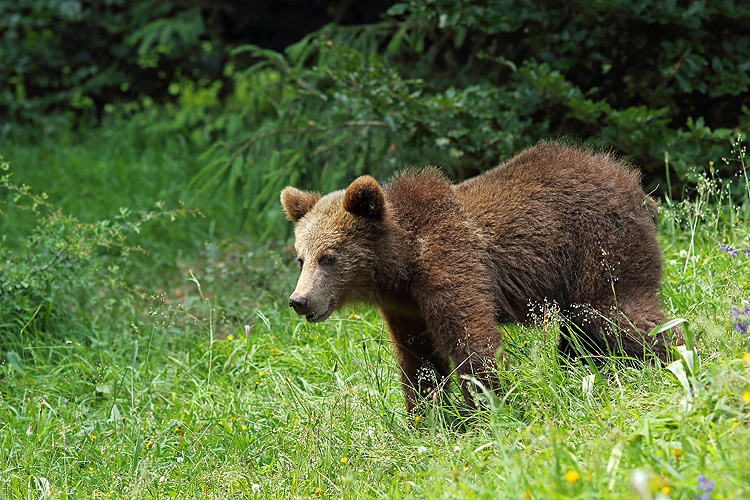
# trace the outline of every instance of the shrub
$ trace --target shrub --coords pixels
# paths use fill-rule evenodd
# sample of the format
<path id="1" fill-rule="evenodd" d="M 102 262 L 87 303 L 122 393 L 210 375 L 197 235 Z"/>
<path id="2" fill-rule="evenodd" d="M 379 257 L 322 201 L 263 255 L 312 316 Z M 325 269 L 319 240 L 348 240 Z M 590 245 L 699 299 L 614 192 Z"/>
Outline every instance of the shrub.
<path id="1" fill-rule="evenodd" d="M 544 7 L 526 1 L 458 2 L 439 0 L 428 3 L 415 0 L 394 5 L 383 23 L 352 27 L 329 26 L 289 47 L 283 54 L 248 45 L 235 50 L 234 57 L 249 52 L 259 63 L 243 70 L 239 61 L 226 66 L 236 89 L 253 89 L 235 93 L 209 128 L 217 143 L 205 154 L 206 166 L 193 183 L 203 189 L 226 188 L 233 192 L 254 233 L 262 235 L 277 230 L 276 193 L 287 183 L 324 191 L 340 187 L 357 175 L 368 172 L 382 179 L 404 165 L 437 163 L 459 180 L 492 167 L 539 139 L 560 138 L 619 151 L 645 172 L 650 189 L 664 192 L 669 184 L 671 198 L 683 197 L 696 171 L 726 152 L 737 133 L 750 130 L 750 111 L 746 104 L 750 86 L 750 7 L 728 1 L 720 6 L 661 4 L 619 1 L 547 2 Z M 713 167 L 718 176 L 733 176 L 733 166 L 717 162 Z"/>
<path id="2" fill-rule="evenodd" d="M 137 219 L 125 208 L 112 221 L 104 220 L 93 223 L 84 223 L 64 214 L 49 203 L 45 194 L 35 195 L 29 186 L 16 184 L 12 181 L 8 163 L 0 162 L 0 191 L 0 205 L 4 205 L 6 210 L 19 210 L 34 214 L 37 225 L 25 239 L 21 247 L 13 249 L 6 245 L 5 238 L 0 242 L 0 353 L 19 345 L 27 346 L 56 333 L 68 334 L 77 312 L 103 296 L 106 285 L 123 286 L 125 281 L 120 271 L 117 259 L 124 259 L 131 252 L 144 252 L 140 247 L 127 245 L 128 234 L 139 231 L 142 224 L 157 218 L 170 218 L 190 214 L 201 214 L 196 210 L 181 209 L 166 211 L 159 202 L 156 211 L 141 214 Z"/>

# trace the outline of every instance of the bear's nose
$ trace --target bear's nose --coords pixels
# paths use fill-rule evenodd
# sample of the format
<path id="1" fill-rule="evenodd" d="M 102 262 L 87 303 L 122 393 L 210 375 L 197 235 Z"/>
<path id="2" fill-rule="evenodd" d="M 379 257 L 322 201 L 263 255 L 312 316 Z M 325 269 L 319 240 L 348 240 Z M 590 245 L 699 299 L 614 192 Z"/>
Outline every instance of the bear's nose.
<path id="1" fill-rule="evenodd" d="M 297 314 L 301 315 L 306 314 L 308 301 L 305 297 L 300 296 L 296 295 L 291 295 L 289 302 L 289 306 L 293 308 Z"/>

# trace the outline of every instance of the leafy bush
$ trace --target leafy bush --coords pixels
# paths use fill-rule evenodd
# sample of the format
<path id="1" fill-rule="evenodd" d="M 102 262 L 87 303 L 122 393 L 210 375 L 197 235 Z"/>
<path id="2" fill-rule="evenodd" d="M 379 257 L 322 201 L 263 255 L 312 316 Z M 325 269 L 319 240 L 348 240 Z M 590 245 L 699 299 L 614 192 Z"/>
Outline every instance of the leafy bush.
<path id="1" fill-rule="evenodd" d="M 227 101 L 227 106 L 208 127 L 218 140 L 205 156 L 206 166 L 193 184 L 204 189 L 229 187 L 257 235 L 274 231 L 276 192 L 287 183 L 324 191 L 341 187 L 356 175 L 370 173 L 381 179 L 407 164 L 437 163 L 458 179 L 492 167 L 539 139 L 564 137 L 579 143 L 615 149 L 644 170 L 652 187 L 664 192 L 668 180 L 672 197 L 681 198 L 692 181 L 691 173 L 723 155 L 738 132 L 750 131 L 750 110 L 746 104 L 750 88 L 750 8 L 739 2 L 682 5 L 619 1 L 547 2 L 543 9 L 536 3 L 521 1 L 463 2 L 414 0 L 393 5 L 388 19 L 376 24 L 353 27 L 328 26 L 287 48 L 284 55 L 252 46 L 238 47 L 233 57 L 249 52 L 258 63 L 244 70 L 238 60 L 225 68 L 239 90 Z M 733 176 L 733 166 L 716 162 L 716 175 Z"/>
<path id="2" fill-rule="evenodd" d="M 15 184 L 11 179 L 8 162 L 1 162 L 0 169 L 4 172 L 0 177 L 0 203 L 8 209 L 25 211 L 33 214 L 38 224 L 25 240 L 21 248 L 13 250 L 6 246 L 5 237 L 0 243 L 0 353 L 10 346 L 36 344 L 30 340 L 52 333 L 63 333 L 79 311 L 105 295 L 100 291 L 108 283 L 112 285 L 124 285 L 124 280 L 116 259 L 109 261 L 102 258 L 109 252 L 116 252 L 122 259 L 133 251 L 143 252 L 139 246 L 128 246 L 126 240 L 129 233 L 138 232 L 143 223 L 159 218 L 172 218 L 190 213 L 200 215 L 199 211 L 182 209 L 167 211 L 158 203 L 156 211 L 141 214 L 136 220 L 127 209 L 122 209 L 114 221 L 104 220 L 94 223 L 84 223 L 64 214 L 49 203 L 45 194 L 35 195 L 29 186 Z"/>
<path id="3" fill-rule="evenodd" d="M 194 81 L 205 79 L 212 81 L 219 77 L 224 54 L 223 45 L 204 40 L 205 27 L 198 8 L 179 8 L 168 2 L 153 0 L 130 2 L 119 0 L 96 2 L 89 0 L 0 0 L 0 85 L 0 115 L 22 122 L 45 122 L 60 118 L 56 111 L 85 118 L 88 123 L 95 123 L 107 103 L 136 99 L 143 95 L 160 100 L 171 98 L 168 84 L 186 79 Z"/>

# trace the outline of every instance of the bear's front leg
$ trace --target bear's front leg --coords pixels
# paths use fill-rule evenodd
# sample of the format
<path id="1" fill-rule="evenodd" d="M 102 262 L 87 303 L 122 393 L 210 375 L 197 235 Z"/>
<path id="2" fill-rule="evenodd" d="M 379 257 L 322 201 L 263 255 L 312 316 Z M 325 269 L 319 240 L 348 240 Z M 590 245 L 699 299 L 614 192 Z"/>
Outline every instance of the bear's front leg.
<path id="1" fill-rule="evenodd" d="M 394 346 L 395 353 L 401 372 L 402 387 L 406 402 L 407 412 L 411 415 L 419 415 L 421 403 L 425 400 L 432 400 L 438 397 L 442 387 L 449 379 L 449 362 L 447 357 L 438 356 L 433 347 L 426 324 L 422 318 L 385 310 L 380 310 L 388 326 Z"/>
<path id="2" fill-rule="evenodd" d="M 452 300 L 445 302 L 435 295 L 424 306 L 426 322 L 431 334 L 435 350 L 451 359 L 466 403 L 470 408 L 477 408 L 477 395 L 482 392 L 474 380 L 482 385 L 488 391 L 497 393 L 501 387 L 497 372 L 498 366 L 495 357 L 502 335 L 495 323 L 493 307 L 486 301 L 478 298 L 476 293 L 455 291 L 451 294 Z"/>

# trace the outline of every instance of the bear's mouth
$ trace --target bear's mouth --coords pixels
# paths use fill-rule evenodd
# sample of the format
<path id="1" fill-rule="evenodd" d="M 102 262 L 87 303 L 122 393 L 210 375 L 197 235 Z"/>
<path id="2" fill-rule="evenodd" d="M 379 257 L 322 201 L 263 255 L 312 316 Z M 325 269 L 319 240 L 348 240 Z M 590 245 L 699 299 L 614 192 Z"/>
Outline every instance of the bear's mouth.
<path id="1" fill-rule="evenodd" d="M 316 313 L 309 314 L 305 316 L 307 321 L 311 323 L 315 323 L 323 321 L 328 317 L 331 309 L 329 303 L 323 311 Z"/>

